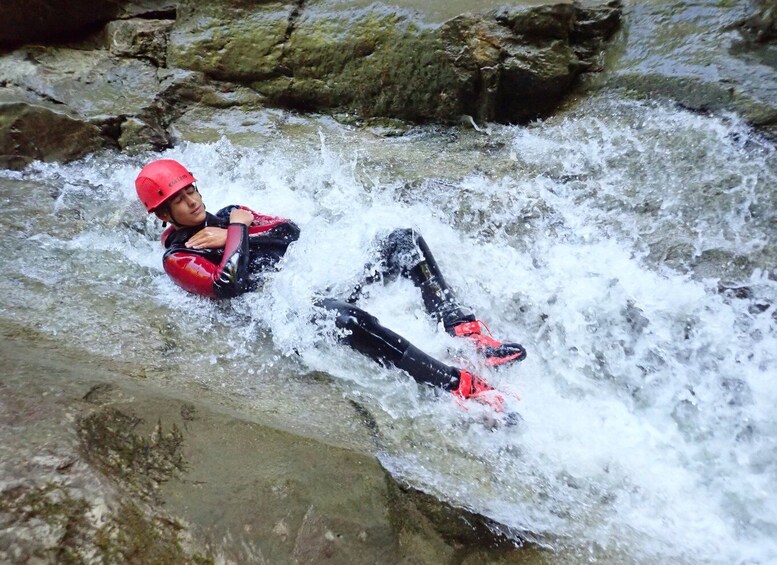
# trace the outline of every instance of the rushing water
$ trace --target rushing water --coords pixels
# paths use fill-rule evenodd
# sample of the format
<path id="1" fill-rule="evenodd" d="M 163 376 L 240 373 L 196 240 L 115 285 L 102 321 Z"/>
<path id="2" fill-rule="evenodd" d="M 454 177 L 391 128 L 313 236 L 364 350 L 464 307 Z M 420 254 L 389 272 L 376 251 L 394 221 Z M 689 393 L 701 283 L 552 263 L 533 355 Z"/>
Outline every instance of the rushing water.
<path id="1" fill-rule="evenodd" d="M 733 116 L 704 117 L 670 107 L 600 98 L 587 101 L 565 116 L 527 127 L 490 126 L 488 132 L 424 127 L 392 139 L 345 127 L 325 118 L 299 118 L 276 111 L 231 117 L 228 111 L 207 124 L 192 117 L 179 133 L 189 140 L 203 140 L 219 128 L 230 136 L 214 142 L 186 142 L 165 155 L 185 162 L 198 178 L 209 210 L 234 202 L 296 220 L 303 233 L 263 291 L 222 305 L 183 294 L 161 271 L 160 225 L 144 216 L 131 184 L 140 166 L 149 158 L 102 155 L 69 165 L 34 165 L 24 172 L 0 175 L 2 207 L 2 314 L 99 355 L 117 356 L 145 364 L 149 378 L 222 390 L 252 411 L 279 413 L 289 421 L 314 421 L 315 434 L 348 444 L 349 427 L 328 408 L 327 395 L 344 395 L 367 407 L 380 431 L 376 449 L 387 468 L 413 485 L 485 514 L 554 548 L 568 561 L 769 563 L 777 561 L 777 378 L 777 247 L 777 153 Z M 310 321 L 312 296 L 339 293 L 358 277 L 376 236 L 390 228 L 415 225 L 426 237 L 450 283 L 498 337 L 519 339 L 530 352 L 525 363 L 502 371 L 477 369 L 502 390 L 521 395 L 509 404 L 523 416 L 519 426 L 485 425 L 479 406 L 464 410 L 451 400 L 328 342 Z M 420 297 L 408 282 L 371 288 L 361 305 L 424 349 L 451 361 L 477 363 L 461 342 L 444 334 L 422 311 Z"/>

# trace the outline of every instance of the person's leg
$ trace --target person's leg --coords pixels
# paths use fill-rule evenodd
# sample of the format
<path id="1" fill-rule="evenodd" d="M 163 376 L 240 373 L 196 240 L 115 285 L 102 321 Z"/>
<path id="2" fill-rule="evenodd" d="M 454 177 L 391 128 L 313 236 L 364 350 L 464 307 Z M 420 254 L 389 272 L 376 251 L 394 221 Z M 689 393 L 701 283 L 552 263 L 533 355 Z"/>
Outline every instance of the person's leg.
<path id="1" fill-rule="evenodd" d="M 504 399 L 484 380 L 470 372 L 447 365 L 428 355 L 394 332 L 382 326 L 374 316 L 346 302 L 333 299 L 323 299 L 316 302 L 317 305 L 336 313 L 335 322 L 337 327 L 347 332 L 339 339 L 357 351 L 384 365 L 390 364 L 406 372 L 419 383 L 440 387 L 463 399 L 473 399 L 490 406 L 501 413 Z"/>
<path id="2" fill-rule="evenodd" d="M 399 276 L 409 277 L 420 290 L 426 310 L 436 320 L 443 323 L 446 332 L 452 335 L 469 339 L 489 366 L 498 366 L 525 359 L 526 351 L 520 344 L 513 342 L 501 342 L 482 332 L 481 326 L 486 327 L 469 310 L 460 304 L 451 288 L 446 282 L 428 246 L 422 236 L 412 229 L 407 228 L 393 230 L 381 244 L 379 261 L 377 265 L 367 267 L 365 281 L 356 287 L 347 300 L 351 304 L 358 299 L 364 285 L 379 280 L 390 280 Z"/>
<path id="3" fill-rule="evenodd" d="M 375 265 L 371 265 L 366 269 L 367 275 L 364 281 L 356 287 L 347 300 L 352 303 L 357 300 L 365 284 L 369 284 L 381 280 L 392 280 L 399 276 L 407 277 L 420 289 L 426 310 L 436 321 L 441 322 L 449 333 L 458 324 L 475 321 L 474 315 L 459 303 L 453 291 L 446 282 L 428 246 L 422 236 L 411 228 L 393 230 L 381 243 L 379 262 Z"/>
<path id="4" fill-rule="evenodd" d="M 445 364 L 424 353 L 401 336 L 381 325 L 377 319 L 365 311 L 343 301 L 332 299 L 322 299 L 315 303 L 320 306 L 336 313 L 335 323 L 338 328 L 346 330 L 346 334 L 340 338 L 342 342 L 361 353 L 384 365 L 390 364 L 410 374 L 417 382 L 440 387 L 446 390 L 453 390 L 458 387 L 460 374 L 459 369 Z"/>

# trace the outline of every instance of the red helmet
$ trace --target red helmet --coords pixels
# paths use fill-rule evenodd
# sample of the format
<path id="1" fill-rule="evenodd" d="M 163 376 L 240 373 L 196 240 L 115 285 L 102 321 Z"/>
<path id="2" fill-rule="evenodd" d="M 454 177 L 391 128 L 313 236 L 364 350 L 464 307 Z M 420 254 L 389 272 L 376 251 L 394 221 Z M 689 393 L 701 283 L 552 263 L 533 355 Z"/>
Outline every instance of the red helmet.
<path id="1" fill-rule="evenodd" d="M 141 170 L 135 181 L 136 190 L 139 198 L 149 213 L 167 200 L 180 190 L 196 181 L 192 174 L 182 165 L 178 161 L 167 159 L 160 159 L 150 163 Z"/>

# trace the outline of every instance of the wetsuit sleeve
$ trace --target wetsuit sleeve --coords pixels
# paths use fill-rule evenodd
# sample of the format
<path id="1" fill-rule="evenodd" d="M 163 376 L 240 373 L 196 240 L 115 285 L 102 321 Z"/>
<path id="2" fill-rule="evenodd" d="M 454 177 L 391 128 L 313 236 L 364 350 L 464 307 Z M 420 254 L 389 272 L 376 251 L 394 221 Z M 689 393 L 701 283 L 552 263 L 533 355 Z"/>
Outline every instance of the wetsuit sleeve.
<path id="1" fill-rule="evenodd" d="M 244 206 L 240 206 L 241 209 L 248 211 L 253 215 L 254 221 L 252 225 L 256 226 L 275 225 L 283 222 L 287 222 L 288 220 L 278 217 L 261 214 L 249 208 Z"/>
<path id="2" fill-rule="evenodd" d="M 203 296 L 219 298 L 228 298 L 236 296 L 247 290 L 249 267 L 248 227 L 241 223 L 233 223 L 227 227 L 227 237 L 222 260 L 218 265 L 196 252 L 180 249 L 168 251 L 163 259 L 165 271 L 175 283 L 189 292 Z"/>

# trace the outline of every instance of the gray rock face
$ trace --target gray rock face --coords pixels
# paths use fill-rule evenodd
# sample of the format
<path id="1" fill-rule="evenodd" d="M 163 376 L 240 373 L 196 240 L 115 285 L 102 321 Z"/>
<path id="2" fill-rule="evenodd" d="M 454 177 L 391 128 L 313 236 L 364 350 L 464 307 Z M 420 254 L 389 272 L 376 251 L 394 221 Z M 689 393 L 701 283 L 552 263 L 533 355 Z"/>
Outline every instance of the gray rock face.
<path id="1" fill-rule="evenodd" d="M 103 146 L 103 139 L 99 128 L 82 120 L 79 116 L 66 107 L 19 88 L 0 88 L 0 167 L 15 169 L 22 168 L 33 160 L 54 161 L 66 161 L 80 157 Z"/>
<path id="2" fill-rule="evenodd" d="M 5 166 L 20 166 L 32 159 L 65 161 L 80 157 L 98 148 L 117 146 L 134 150 L 169 146 L 171 141 L 166 131 L 165 119 L 158 107 L 158 96 L 162 86 L 155 66 L 146 59 L 119 58 L 105 49 L 87 50 L 68 48 L 46 48 L 29 46 L 0 58 L 0 100 L 5 101 L 0 108 L 0 125 L 7 133 L 0 147 Z"/>
<path id="3" fill-rule="evenodd" d="M 513 7 L 442 18 L 426 5 L 402 1 L 402 7 L 350 0 L 281 0 L 258 2 L 235 0 L 134 0 L 107 2 L 80 0 L 63 10 L 44 0 L 27 3 L 10 0 L 0 5 L 0 45 L 76 38 L 112 19 L 98 34 L 79 46 L 57 47 L 27 46 L 0 57 L 2 166 L 21 166 L 33 159 L 68 160 L 100 147 L 116 147 L 131 152 L 163 148 L 172 145 L 171 124 L 192 105 L 251 108 L 261 105 L 411 121 L 521 122 L 552 113 L 581 77 L 600 69 L 604 43 L 620 25 L 621 9 L 616 2 L 596 7 L 567 3 L 533 7 Z M 777 135 L 777 85 L 775 79 L 775 0 L 729 3 L 706 0 L 691 3 L 667 0 L 631 6 L 628 25 L 621 37 L 623 52 L 600 87 L 624 89 L 639 96 L 661 96 L 700 111 L 734 110 L 768 135 Z M 39 128 L 40 121 L 53 123 L 52 128 Z"/>
<path id="4" fill-rule="evenodd" d="M 743 26 L 754 35 L 756 41 L 761 42 L 777 41 L 777 1 L 773 0 L 755 0 L 754 13 L 742 22 Z"/>
<path id="5" fill-rule="evenodd" d="M 702 111 L 735 111 L 768 135 L 777 136 L 777 45 L 754 44 L 749 35 L 740 31 L 741 24 L 750 16 L 750 8 L 744 3 L 727 3 L 710 1 L 692 2 L 668 1 L 634 5 L 629 16 L 629 23 L 625 31 L 625 49 L 605 83 L 604 88 L 621 87 L 643 96 L 668 98 L 692 109 Z"/>
<path id="6" fill-rule="evenodd" d="M 34 21 L 22 35 L 0 26 L 0 44 L 13 45 L 34 40 L 75 39 L 109 19 L 103 29 L 80 43 L 50 47 L 28 45 L 0 57 L 0 90 L 4 101 L 0 119 L 5 135 L 2 166 L 21 166 L 34 159 L 69 160 L 103 146 L 133 152 L 165 148 L 173 144 L 170 125 L 191 105 L 250 108 L 262 105 L 416 121 L 433 120 L 458 123 L 463 115 L 481 121 L 520 122 L 553 112 L 580 74 L 596 66 L 603 44 L 620 23 L 620 8 L 614 3 L 591 9 L 568 3 L 530 8 L 506 8 L 439 21 L 427 13 L 376 3 L 338 0 L 249 2 L 233 0 L 185 1 L 165 0 L 134 0 L 99 3 L 79 0 L 58 20 L 53 2 L 36 0 L 30 8 L 12 0 L 2 6 L 0 14 L 15 7 L 14 20 L 23 29 L 27 20 Z M 40 128 L 34 123 L 51 119 L 54 128 Z"/>
<path id="7" fill-rule="evenodd" d="M 27 89 L 71 109 L 88 121 L 97 121 L 120 115 L 135 115 L 152 103 L 159 89 L 156 67 L 146 62 L 135 59 L 119 59 L 102 49 L 89 51 L 70 48 L 51 48 L 27 47 L 16 51 L 0 60 L 0 76 L 4 77 L 6 83 Z"/>
<path id="8" fill-rule="evenodd" d="M 104 32 L 108 48 L 112 54 L 121 57 L 128 57 L 145 58 L 158 67 L 166 67 L 167 36 L 173 24 L 173 20 L 153 20 L 137 18 L 123 20 L 112 21 L 106 26 Z"/>

